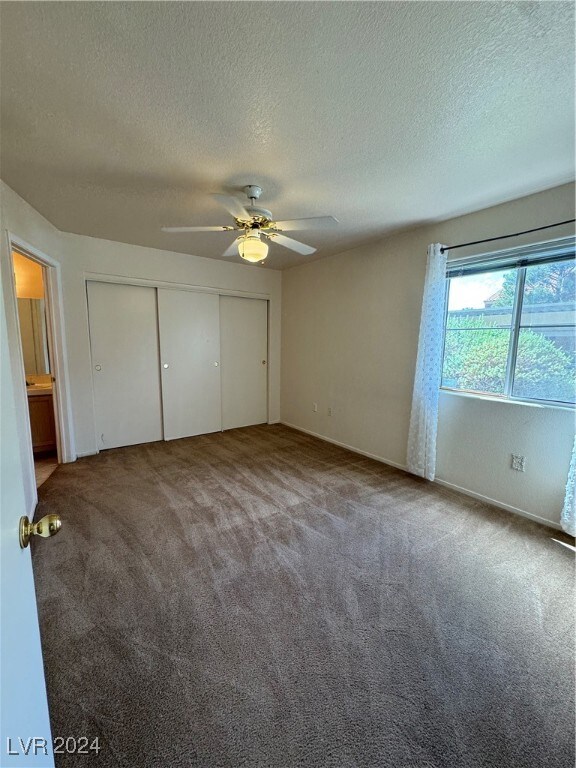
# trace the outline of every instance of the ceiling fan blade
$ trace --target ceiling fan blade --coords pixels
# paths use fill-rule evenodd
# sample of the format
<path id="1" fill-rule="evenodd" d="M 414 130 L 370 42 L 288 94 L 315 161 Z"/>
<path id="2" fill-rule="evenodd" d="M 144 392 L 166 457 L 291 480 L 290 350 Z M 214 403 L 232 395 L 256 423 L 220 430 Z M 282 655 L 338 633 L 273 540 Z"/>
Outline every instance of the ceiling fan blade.
<path id="1" fill-rule="evenodd" d="M 314 217 L 298 219 L 279 221 L 275 222 L 273 225 L 282 231 L 294 231 L 301 230 L 331 228 L 335 226 L 339 223 L 335 217 L 329 216 L 325 216 L 321 217 Z"/>
<path id="2" fill-rule="evenodd" d="M 235 256 L 239 255 L 237 242 L 235 239 L 228 248 L 223 252 L 222 257 L 226 257 Z"/>
<path id="3" fill-rule="evenodd" d="M 249 221 L 253 218 L 251 216 L 241 202 L 235 197 L 227 195 L 217 194 L 213 194 L 212 197 L 230 213 L 234 218 L 243 220 L 244 221 Z"/>
<path id="4" fill-rule="evenodd" d="M 274 233 L 266 233 L 266 237 L 272 241 L 303 255 L 309 255 L 315 252 L 317 248 L 314 248 L 298 241 L 280 234 Z"/>
<path id="5" fill-rule="evenodd" d="M 172 233 L 195 232 L 205 232 L 228 231 L 234 231 L 236 227 L 228 226 L 194 226 L 190 227 L 162 227 L 162 232 Z"/>

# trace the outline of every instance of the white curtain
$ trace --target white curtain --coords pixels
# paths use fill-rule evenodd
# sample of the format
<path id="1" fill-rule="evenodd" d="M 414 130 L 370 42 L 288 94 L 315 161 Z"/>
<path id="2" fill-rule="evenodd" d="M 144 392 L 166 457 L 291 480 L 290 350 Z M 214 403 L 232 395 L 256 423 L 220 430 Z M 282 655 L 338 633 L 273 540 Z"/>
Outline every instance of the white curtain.
<path id="1" fill-rule="evenodd" d="M 576 536 L 576 500 L 575 495 L 576 473 L 576 437 L 575 439 L 572 452 L 571 461 L 568 476 L 564 505 L 561 517 L 561 524 L 564 530 L 572 536 Z"/>
<path id="2" fill-rule="evenodd" d="M 442 252 L 442 244 L 431 244 L 428 248 L 428 257 L 422 309 L 408 444 L 407 465 L 410 472 L 430 480 L 434 480 L 435 474 L 439 389 L 441 381 L 444 329 L 444 320 L 446 289 L 446 252 Z"/>

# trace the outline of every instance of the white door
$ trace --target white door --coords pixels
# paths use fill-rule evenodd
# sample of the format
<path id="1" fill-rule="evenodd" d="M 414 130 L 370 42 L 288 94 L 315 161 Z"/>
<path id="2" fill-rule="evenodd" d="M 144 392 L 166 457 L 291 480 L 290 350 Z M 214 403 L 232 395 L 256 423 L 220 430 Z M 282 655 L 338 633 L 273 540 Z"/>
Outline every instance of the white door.
<path id="1" fill-rule="evenodd" d="M 97 444 L 99 448 L 111 448 L 161 440 L 163 436 L 159 364 L 159 351 L 156 288 L 110 283 L 88 282 L 88 297 L 90 336 Z"/>
<path id="2" fill-rule="evenodd" d="M 29 768 L 54 766 L 49 719 L 30 550 L 20 548 L 18 534 L 19 518 L 27 513 L 25 505 L 23 471 L 20 455 L 3 295 L 0 289 L 0 349 L 1 389 L 0 416 L 1 420 L 0 441 L 0 572 L 1 625 L 0 661 L 1 679 L 0 724 L 0 764 L 5 768 L 16 766 Z M 50 539 L 42 541 L 42 545 L 51 546 Z"/>
<path id="3" fill-rule="evenodd" d="M 267 422 L 267 351 L 268 343 L 267 320 L 267 301 L 263 300 L 228 296 L 220 296 L 220 318 L 222 377 L 222 429 L 229 429 Z"/>
<path id="4" fill-rule="evenodd" d="M 164 435 L 166 440 L 214 432 L 221 430 L 220 357 L 219 310 L 219 297 L 215 294 L 176 290 L 158 289 L 158 310 L 160 334 Z"/>

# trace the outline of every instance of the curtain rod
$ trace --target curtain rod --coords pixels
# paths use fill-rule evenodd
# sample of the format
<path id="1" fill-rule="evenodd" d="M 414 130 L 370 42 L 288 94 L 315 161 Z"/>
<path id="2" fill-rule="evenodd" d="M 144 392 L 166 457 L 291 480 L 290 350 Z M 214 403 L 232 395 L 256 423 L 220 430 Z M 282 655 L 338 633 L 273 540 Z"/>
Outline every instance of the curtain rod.
<path id="1" fill-rule="evenodd" d="M 519 232 L 501 236 L 475 241 L 459 244 L 452 246 L 446 246 L 441 248 L 441 252 L 443 253 L 447 251 L 473 245 L 485 243 L 509 238 L 547 229 L 560 226 L 562 225 L 576 222 L 576 219 L 572 219 L 543 226 Z"/>

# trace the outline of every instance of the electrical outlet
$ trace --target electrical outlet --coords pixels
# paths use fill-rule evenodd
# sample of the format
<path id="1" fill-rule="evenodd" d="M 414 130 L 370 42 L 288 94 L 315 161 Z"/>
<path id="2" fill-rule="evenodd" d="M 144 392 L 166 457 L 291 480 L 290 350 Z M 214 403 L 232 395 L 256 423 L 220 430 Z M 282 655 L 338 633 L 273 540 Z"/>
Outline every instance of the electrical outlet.
<path id="1" fill-rule="evenodd" d="M 511 454 L 511 468 L 516 471 L 525 472 L 525 456 L 515 454 Z"/>
<path id="2" fill-rule="evenodd" d="M 333 411 L 332 407 L 328 407 L 328 415 L 331 416 L 333 415 Z"/>
<path id="3" fill-rule="evenodd" d="M 318 412 L 318 404 L 314 402 L 313 405 L 313 412 Z"/>

